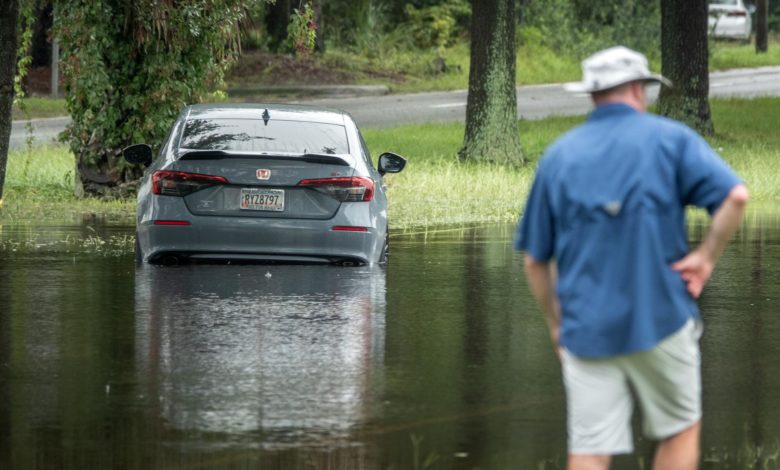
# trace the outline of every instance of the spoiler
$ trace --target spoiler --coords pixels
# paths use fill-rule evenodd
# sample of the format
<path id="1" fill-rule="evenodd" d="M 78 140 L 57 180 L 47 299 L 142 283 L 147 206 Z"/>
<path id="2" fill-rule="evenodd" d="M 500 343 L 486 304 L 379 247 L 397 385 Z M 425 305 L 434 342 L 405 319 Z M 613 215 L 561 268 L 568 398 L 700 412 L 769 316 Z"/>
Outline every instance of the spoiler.
<path id="1" fill-rule="evenodd" d="M 274 153 L 254 153 L 232 152 L 220 150 L 187 150 L 178 154 L 178 160 L 203 160 L 226 159 L 236 158 L 249 159 L 270 159 L 281 160 L 300 161 L 347 166 L 351 165 L 350 156 L 346 155 L 311 153 L 296 154 Z"/>

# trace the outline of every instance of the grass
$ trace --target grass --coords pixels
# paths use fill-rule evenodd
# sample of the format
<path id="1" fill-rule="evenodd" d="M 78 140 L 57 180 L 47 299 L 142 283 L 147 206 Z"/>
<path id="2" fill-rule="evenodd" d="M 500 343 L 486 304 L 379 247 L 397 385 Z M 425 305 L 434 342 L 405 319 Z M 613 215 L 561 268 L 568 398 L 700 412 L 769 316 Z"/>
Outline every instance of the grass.
<path id="1" fill-rule="evenodd" d="M 779 121 L 780 98 L 760 98 L 752 100 L 712 100 L 711 104 L 717 136 L 710 139 L 711 144 L 747 183 L 751 190 L 751 198 L 757 205 L 776 205 L 780 197 L 780 175 L 774 165 L 780 158 L 780 135 L 775 124 Z"/>
<path id="2" fill-rule="evenodd" d="M 61 99 L 34 97 L 30 97 L 23 100 L 23 109 L 15 105 L 12 109 L 12 120 L 24 120 L 36 118 L 43 118 L 65 116 L 69 115 L 67 114 L 65 99 Z"/>
<path id="3" fill-rule="evenodd" d="M 734 41 L 719 40 L 710 42 L 710 70 L 724 70 L 736 68 L 740 68 L 770 66 L 775 66 L 780 65 L 780 35 L 772 35 L 770 39 L 767 52 L 760 54 L 755 53 L 755 43 L 742 43 Z"/>
<path id="4" fill-rule="evenodd" d="M 25 255 L 31 252 L 49 252 L 83 254 L 87 253 L 100 256 L 110 257 L 130 255 L 134 253 L 135 236 L 129 235 L 115 235 L 107 237 L 103 237 L 96 235 L 87 235 L 86 237 L 68 236 L 62 239 L 52 240 L 41 240 L 35 233 L 20 237 L 18 236 L 7 239 L 0 238 L 0 252 L 4 252 L 12 255 L 16 253 Z M 2 225 L 0 225 L 0 235 L 2 235 Z"/>
<path id="5" fill-rule="evenodd" d="M 583 121 L 583 117 L 554 117 L 536 121 L 519 121 L 519 130 L 529 164 L 516 168 L 486 164 L 457 162 L 456 153 L 462 143 L 464 128 L 459 123 L 406 126 L 387 129 L 363 129 L 373 155 L 389 150 L 405 155 L 410 163 L 403 173 L 387 176 L 390 204 L 389 215 L 394 229 L 412 230 L 421 227 L 516 221 L 533 176 L 535 165 L 547 145 L 562 133 Z M 76 199 L 72 196 L 73 158 L 63 146 L 10 153 L 4 207 L 0 212 L 0 223 L 32 223 L 100 219 L 133 224 L 135 200 L 118 200 Z M 780 174 L 774 168 L 780 157 L 780 134 L 776 129 L 780 107 L 780 98 L 762 98 L 753 100 L 712 100 L 712 107 L 717 135 L 709 139 L 712 145 L 751 187 L 752 207 L 773 207 L 780 198 Z"/>
<path id="6" fill-rule="evenodd" d="M 68 222 L 93 218 L 130 223 L 134 223 L 134 200 L 101 200 L 92 198 L 77 199 L 73 196 L 74 158 L 65 146 L 47 146 L 9 152 L 9 157 L 3 199 L 3 206 L 0 210 L 0 222 L 51 221 Z"/>
<path id="7" fill-rule="evenodd" d="M 405 155 L 409 161 L 405 172 L 387 177 L 390 217 L 393 228 L 402 229 L 447 225 L 516 221 L 524 197 L 530 186 L 536 161 L 550 142 L 563 132 L 582 121 L 582 117 L 560 117 L 534 121 L 523 121 L 518 125 L 526 155 L 531 163 L 518 169 L 495 165 L 457 162 L 456 153 L 463 141 L 464 127 L 458 123 L 398 127 L 393 129 L 364 129 L 364 134 L 373 155 L 389 150 Z"/>
<path id="8" fill-rule="evenodd" d="M 443 124 L 401 127 L 393 129 L 368 129 L 363 131 L 374 155 L 387 149 L 407 156 L 409 163 L 406 171 L 388 178 L 392 227 L 410 229 L 422 226 L 493 222 L 516 222 L 530 183 L 536 162 L 547 145 L 559 135 L 582 121 L 583 117 L 556 117 L 537 121 L 521 121 L 519 125 L 525 153 L 531 163 L 521 168 L 511 168 L 486 165 L 457 163 L 456 153 L 463 140 L 463 126 L 459 124 Z M 780 158 L 780 133 L 776 132 L 780 102 L 779 98 L 762 98 L 753 100 L 712 100 L 712 106 L 717 134 L 709 140 L 711 144 L 747 183 L 751 190 L 752 208 L 774 207 L 780 198 L 780 176 L 773 166 Z"/>

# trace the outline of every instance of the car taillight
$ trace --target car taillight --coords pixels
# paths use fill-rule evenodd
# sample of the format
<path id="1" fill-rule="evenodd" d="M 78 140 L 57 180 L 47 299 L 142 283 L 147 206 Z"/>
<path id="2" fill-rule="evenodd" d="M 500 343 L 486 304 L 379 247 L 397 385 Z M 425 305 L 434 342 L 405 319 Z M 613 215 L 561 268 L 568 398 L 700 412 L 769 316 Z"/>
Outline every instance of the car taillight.
<path id="1" fill-rule="evenodd" d="M 310 179 L 302 180 L 297 184 L 300 186 L 308 187 L 329 195 L 342 202 L 348 202 L 371 201 L 374 193 L 374 181 L 366 177 L 338 177 L 334 178 Z"/>
<path id="2" fill-rule="evenodd" d="M 731 11 L 726 15 L 729 17 L 745 17 L 747 16 L 747 12 L 745 11 Z"/>
<path id="3" fill-rule="evenodd" d="M 202 189 L 218 184 L 224 184 L 229 183 L 225 177 L 166 170 L 160 170 L 153 173 L 152 178 L 152 193 L 160 195 L 177 196 L 181 197 Z"/>
<path id="4" fill-rule="evenodd" d="M 330 229 L 333 231 L 357 232 L 367 232 L 369 231 L 367 227 L 355 226 L 334 226 Z"/>

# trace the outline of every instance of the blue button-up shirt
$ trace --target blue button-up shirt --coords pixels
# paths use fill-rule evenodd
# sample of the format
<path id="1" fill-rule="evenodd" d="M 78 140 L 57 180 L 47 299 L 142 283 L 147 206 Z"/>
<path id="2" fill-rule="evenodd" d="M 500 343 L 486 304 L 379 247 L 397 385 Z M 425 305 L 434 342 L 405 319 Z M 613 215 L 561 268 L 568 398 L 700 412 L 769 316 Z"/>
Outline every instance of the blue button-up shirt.
<path id="1" fill-rule="evenodd" d="M 688 319 L 699 315 L 698 309 L 679 274 L 670 265 L 688 253 L 685 205 L 704 206 L 712 215 L 740 180 L 698 134 L 678 122 L 636 110 L 622 103 L 598 106 L 585 123 L 564 135 L 549 148 L 540 162 L 517 232 L 515 247 L 541 262 L 556 259 L 558 271 L 557 293 L 562 311 L 560 344 L 575 355 L 585 357 L 605 357 L 647 350 L 683 326 Z"/>

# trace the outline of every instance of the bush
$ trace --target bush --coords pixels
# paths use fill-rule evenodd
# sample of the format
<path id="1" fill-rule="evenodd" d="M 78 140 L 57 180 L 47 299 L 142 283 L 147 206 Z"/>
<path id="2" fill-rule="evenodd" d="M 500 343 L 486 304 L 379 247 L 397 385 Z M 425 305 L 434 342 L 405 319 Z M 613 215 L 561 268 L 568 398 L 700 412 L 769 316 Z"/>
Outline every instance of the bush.
<path id="1" fill-rule="evenodd" d="M 657 2 L 650 2 L 638 0 L 600 0 L 596 1 L 576 0 L 523 0 L 522 20 L 517 35 L 518 45 L 541 45 L 579 59 L 601 49 L 619 44 L 644 52 L 652 60 L 660 57 L 660 7 Z"/>
<path id="2" fill-rule="evenodd" d="M 416 46 L 422 48 L 435 48 L 440 50 L 449 45 L 458 34 L 468 31 L 468 25 L 471 12 L 470 5 L 464 0 L 447 0 L 440 4 L 422 8 L 418 8 L 411 4 L 406 5 L 406 13 L 408 20 L 407 26 L 415 40 Z"/>

